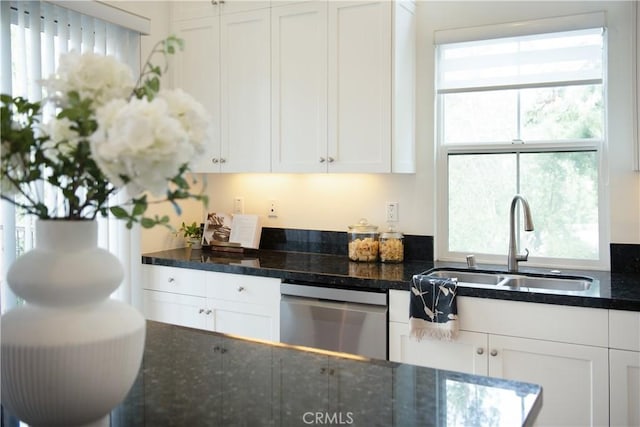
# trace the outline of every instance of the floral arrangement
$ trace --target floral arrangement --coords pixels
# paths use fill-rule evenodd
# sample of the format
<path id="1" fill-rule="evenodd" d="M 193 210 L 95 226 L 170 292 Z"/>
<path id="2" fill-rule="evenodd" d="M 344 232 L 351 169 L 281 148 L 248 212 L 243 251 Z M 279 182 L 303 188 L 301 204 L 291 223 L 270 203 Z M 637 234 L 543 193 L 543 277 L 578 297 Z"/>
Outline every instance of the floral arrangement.
<path id="1" fill-rule="evenodd" d="M 147 228 L 160 224 L 169 226 L 169 216 L 146 217 L 145 213 L 150 203 L 171 201 L 179 215 L 180 209 L 177 201 L 190 198 L 207 202 L 205 195 L 190 193 L 190 185 L 184 176 L 188 171 L 190 162 L 203 152 L 208 138 L 208 119 L 205 109 L 183 90 L 160 90 L 160 77 L 167 68 L 168 56 L 183 48 L 182 40 L 171 36 L 155 45 L 136 83 L 129 68 L 112 57 L 72 52 L 61 56 L 56 74 L 42 82 L 48 96 L 41 102 L 30 102 L 23 98 L 1 94 L 1 120 L 0 197 L 41 219 L 93 219 L 110 214 L 126 221 L 129 228 L 136 222 Z M 43 184 L 56 189 L 63 202 L 63 209 L 47 206 L 42 192 Z M 113 196 L 120 191 L 126 191 L 128 201 L 113 206 Z M 164 67 L 153 65 L 151 61 L 155 55 L 163 55 Z M 54 107 L 55 112 L 49 120 L 43 120 L 43 110 Z M 154 197 L 153 201 L 148 200 L 148 193 Z"/>

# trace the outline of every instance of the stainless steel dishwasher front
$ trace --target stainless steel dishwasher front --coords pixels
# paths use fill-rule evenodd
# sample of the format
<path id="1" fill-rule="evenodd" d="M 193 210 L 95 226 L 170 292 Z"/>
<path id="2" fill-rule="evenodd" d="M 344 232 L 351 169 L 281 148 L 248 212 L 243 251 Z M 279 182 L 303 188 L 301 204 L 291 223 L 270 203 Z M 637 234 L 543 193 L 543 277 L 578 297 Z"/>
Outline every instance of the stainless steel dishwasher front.
<path id="1" fill-rule="evenodd" d="M 387 314 L 388 308 L 386 292 L 374 292 L 344 289 L 294 283 L 281 283 L 280 340 L 284 343 L 311 347 L 360 355 L 372 358 L 387 359 Z"/>

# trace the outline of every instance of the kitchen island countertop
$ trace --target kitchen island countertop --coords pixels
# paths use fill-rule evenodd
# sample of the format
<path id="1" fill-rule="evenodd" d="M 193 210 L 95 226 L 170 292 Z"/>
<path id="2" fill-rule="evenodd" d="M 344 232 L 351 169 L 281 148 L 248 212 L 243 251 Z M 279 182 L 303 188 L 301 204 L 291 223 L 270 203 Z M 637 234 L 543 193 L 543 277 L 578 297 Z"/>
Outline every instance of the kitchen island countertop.
<path id="1" fill-rule="evenodd" d="M 248 425 L 255 426 L 300 426 L 318 424 L 366 426 L 438 426 L 466 424 L 465 420 L 479 424 L 494 423 L 502 425 L 532 425 L 542 403 L 542 390 L 538 385 L 445 371 L 279 344 L 252 341 L 231 336 L 148 321 L 144 360 L 139 376 L 127 398 L 111 415 L 111 427 Z"/>
<path id="2" fill-rule="evenodd" d="M 334 287 L 347 287 L 357 289 L 382 290 L 393 289 L 408 290 L 413 276 L 435 267 L 465 267 L 465 264 L 445 262 L 411 261 L 395 264 L 351 262 L 346 256 L 313 253 L 266 250 L 249 251 L 243 254 L 233 254 L 202 249 L 179 248 L 142 255 L 142 264 L 157 265 L 278 278 L 287 281 Z M 559 291 L 537 292 L 459 287 L 457 295 L 475 297 L 555 304 L 611 309 L 640 311 L 640 274 L 585 270 L 562 270 L 563 274 L 590 276 L 596 280 L 591 288 L 584 292 Z M 548 269 L 534 268 L 521 265 L 521 272 L 548 273 Z M 478 265 L 482 268 L 504 271 L 506 266 Z"/>

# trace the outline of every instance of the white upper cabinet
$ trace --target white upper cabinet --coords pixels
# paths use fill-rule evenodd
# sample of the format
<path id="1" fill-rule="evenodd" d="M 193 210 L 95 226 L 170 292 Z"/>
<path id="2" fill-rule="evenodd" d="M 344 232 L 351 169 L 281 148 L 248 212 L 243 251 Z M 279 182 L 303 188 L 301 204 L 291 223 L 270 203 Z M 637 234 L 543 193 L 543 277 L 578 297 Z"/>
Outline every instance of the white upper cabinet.
<path id="1" fill-rule="evenodd" d="M 268 6 L 255 10 L 244 11 L 228 3 L 213 5 L 209 2 L 181 2 L 174 4 L 172 29 L 185 43 L 185 51 L 177 57 L 175 64 L 174 87 L 184 89 L 205 106 L 211 117 L 211 141 L 200 161 L 193 165 L 194 172 L 270 172 L 270 26 Z M 267 2 L 246 2 L 245 8 L 250 4 L 270 4 Z M 223 13 L 222 7 L 226 9 L 235 13 Z M 198 13 L 207 17 L 192 18 Z"/>
<path id="2" fill-rule="evenodd" d="M 391 17 L 392 3 L 387 1 L 373 2 L 329 2 L 329 155 L 331 163 L 330 170 L 336 172 L 391 172 L 391 80 L 392 26 Z"/>
<path id="3" fill-rule="evenodd" d="M 274 172 L 297 173 L 338 172 L 370 173 L 415 172 L 415 65 L 416 31 L 414 2 L 365 1 L 343 2 L 313 0 L 293 3 L 227 0 L 223 2 L 176 2 L 172 16 L 174 30 L 187 41 L 187 50 L 176 74 L 175 85 L 189 91 L 212 112 L 215 142 L 196 167 L 197 172 Z"/>
<path id="4" fill-rule="evenodd" d="M 304 3 L 272 8 L 272 166 L 273 172 L 345 172 L 368 173 L 415 172 L 414 148 L 415 132 L 415 6 L 413 2 L 391 2 L 385 1 L 327 2 L 312 1 Z"/>
<path id="5" fill-rule="evenodd" d="M 272 28 L 272 172 L 327 172 L 327 2 L 308 2 L 273 8 L 271 12 Z"/>
<path id="6" fill-rule="evenodd" d="M 201 18 L 176 21 L 173 26 L 174 33 L 185 41 L 185 52 L 177 54 L 172 66 L 175 71 L 174 80 L 174 87 L 182 89 L 191 95 L 204 106 L 210 116 L 210 141 L 204 153 L 192 167 L 195 172 L 213 172 L 219 169 L 218 164 L 212 162 L 220 157 L 220 105 L 219 50 L 218 38 L 219 30 L 219 22 L 217 17 L 212 16 Z M 209 10 L 213 7 L 208 1 L 204 10 Z M 191 9 L 199 10 L 195 5 L 191 5 Z"/>
<path id="7" fill-rule="evenodd" d="M 222 15 L 220 21 L 221 131 L 221 172 L 270 172 L 270 68 L 271 63 L 270 50 L 270 9 L 262 9 L 254 11 Z"/>

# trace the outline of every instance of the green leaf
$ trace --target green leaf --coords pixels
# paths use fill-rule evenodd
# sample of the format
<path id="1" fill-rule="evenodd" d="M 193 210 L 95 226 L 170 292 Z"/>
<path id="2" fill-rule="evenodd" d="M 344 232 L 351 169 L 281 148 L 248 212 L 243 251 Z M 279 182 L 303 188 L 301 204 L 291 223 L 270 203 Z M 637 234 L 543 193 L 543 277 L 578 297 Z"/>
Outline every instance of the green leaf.
<path id="1" fill-rule="evenodd" d="M 140 223 L 143 228 L 148 228 L 146 229 L 152 228 L 158 223 L 153 219 L 145 217 L 141 219 Z"/>
<path id="2" fill-rule="evenodd" d="M 117 218 L 120 219 L 128 218 L 129 216 L 128 212 L 123 208 L 120 206 L 114 206 L 110 208 L 111 213 Z"/>
<path id="3" fill-rule="evenodd" d="M 143 198 L 133 200 L 134 206 L 131 215 L 134 217 L 141 216 L 146 210 L 148 206 L 148 204 L 146 200 L 146 196 L 141 197 Z"/>

